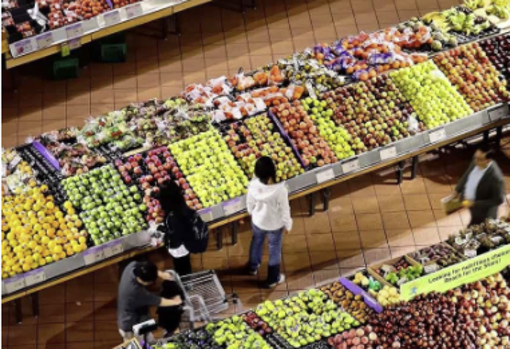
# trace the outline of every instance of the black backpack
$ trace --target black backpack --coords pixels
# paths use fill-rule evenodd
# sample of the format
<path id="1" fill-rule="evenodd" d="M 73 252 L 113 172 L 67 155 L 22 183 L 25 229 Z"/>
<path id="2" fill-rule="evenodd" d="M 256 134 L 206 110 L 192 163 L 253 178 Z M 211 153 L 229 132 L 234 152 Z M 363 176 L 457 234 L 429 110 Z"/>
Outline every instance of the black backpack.
<path id="1" fill-rule="evenodd" d="M 182 242 L 188 251 L 195 254 L 202 253 L 207 250 L 209 235 L 209 230 L 207 225 L 201 218 L 199 214 L 194 210 L 192 215 L 189 219 L 189 223 L 187 222 L 189 225 L 191 233 L 184 234 L 182 237 Z M 169 233 L 170 234 L 166 234 L 165 242 L 168 248 L 170 246 L 167 238 L 172 240 L 172 237 L 177 238 L 175 230 L 175 224 L 171 223 L 172 219 L 169 215 L 165 221 L 166 228 Z"/>

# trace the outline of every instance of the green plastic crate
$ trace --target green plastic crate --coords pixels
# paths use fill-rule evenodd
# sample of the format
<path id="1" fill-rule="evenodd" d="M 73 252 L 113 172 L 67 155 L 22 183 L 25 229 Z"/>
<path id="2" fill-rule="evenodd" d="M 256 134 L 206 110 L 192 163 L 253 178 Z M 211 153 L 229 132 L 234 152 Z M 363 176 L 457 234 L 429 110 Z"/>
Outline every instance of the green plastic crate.
<path id="1" fill-rule="evenodd" d="M 100 61 L 106 63 L 125 62 L 127 55 L 127 47 L 125 43 L 119 43 L 115 44 L 100 44 L 101 52 L 100 57 Z"/>
<path id="2" fill-rule="evenodd" d="M 66 79 L 73 78 L 77 78 L 79 75 L 79 59 L 74 57 L 69 57 L 65 58 L 59 59 L 53 62 L 52 73 L 52 78 L 56 80 Z"/>

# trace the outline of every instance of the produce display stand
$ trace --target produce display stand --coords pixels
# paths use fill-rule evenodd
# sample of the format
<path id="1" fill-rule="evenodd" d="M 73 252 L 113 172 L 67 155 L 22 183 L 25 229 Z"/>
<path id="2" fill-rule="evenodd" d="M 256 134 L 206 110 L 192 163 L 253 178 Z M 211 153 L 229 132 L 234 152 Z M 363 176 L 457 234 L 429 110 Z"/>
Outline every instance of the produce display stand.
<path id="1" fill-rule="evenodd" d="M 5 66 L 9 69 L 61 52 L 62 45 L 74 40 L 79 40 L 78 47 L 104 37 L 130 29 L 160 19 L 166 19 L 190 8 L 211 2 L 213 0 L 174 0 L 170 1 L 160 0 L 146 0 L 126 7 L 110 11 L 86 21 L 76 23 L 15 42 L 15 43 L 8 45 L 4 33 L 2 41 L 2 53 L 5 53 Z M 21 48 L 25 53 L 18 53 Z M 50 40 L 44 40 L 49 35 Z"/>

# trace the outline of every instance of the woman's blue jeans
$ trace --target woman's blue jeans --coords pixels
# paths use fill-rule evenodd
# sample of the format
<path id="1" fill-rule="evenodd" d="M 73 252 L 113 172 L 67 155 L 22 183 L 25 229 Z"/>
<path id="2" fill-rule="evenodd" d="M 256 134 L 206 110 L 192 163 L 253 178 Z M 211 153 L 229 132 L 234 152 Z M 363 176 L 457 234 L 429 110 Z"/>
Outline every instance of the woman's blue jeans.
<path id="1" fill-rule="evenodd" d="M 263 230 L 252 224 L 253 234 L 250 249 L 250 254 L 249 267 L 253 270 L 257 270 L 260 265 L 261 265 L 262 261 L 263 248 L 266 236 L 268 237 L 269 245 L 269 257 L 268 276 L 267 281 L 269 285 L 279 281 L 280 271 L 283 230 L 283 228 L 277 230 L 269 231 Z"/>

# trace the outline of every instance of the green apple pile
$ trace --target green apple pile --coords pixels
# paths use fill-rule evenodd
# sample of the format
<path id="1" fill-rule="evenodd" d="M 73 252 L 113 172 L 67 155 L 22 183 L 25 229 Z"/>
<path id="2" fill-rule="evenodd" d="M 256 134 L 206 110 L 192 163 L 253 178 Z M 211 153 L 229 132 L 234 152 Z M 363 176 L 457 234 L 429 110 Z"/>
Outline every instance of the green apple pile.
<path id="1" fill-rule="evenodd" d="M 210 323 L 206 326 L 206 330 L 213 338 L 214 342 L 228 349 L 271 349 L 271 347 L 261 335 L 253 330 L 244 322 L 240 316 L 236 315 L 216 323 Z"/>
<path id="2" fill-rule="evenodd" d="M 360 326 L 359 322 L 349 314 L 340 310 L 336 304 L 331 300 L 329 300 L 327 295 L 320 290 L 310 289 L 284 300 L 266 301 L 258 306 L 255 311 L 258 316 L 264 321 L 289 343 L 292 347 L 297 348 L 316 342 L 329 337 L 334 334 L 340 333 L 353 327 Z"/>
<path id="3" fill-rule="evenodd" d="M 334 113 L 332 109 L 327 108 L 327 104 L 326 101 L 320 101 L 309 97 L 301 101 L 303 107 L 308 113 L 313 122 L 316 124 L 320 135 L 330 145 L 336 156 L 340 160 L 356 155 L 351 146 L 352 138 L 344 127 L 335 124 L 332 119 Z"/>
<path id="4" fill-rule="evenodd" d="M 228 126 L 224 138 L 238 162 L 250 179 L 253 176 L 256 160 L 262 156 L 267 156 L 271 157 L 277 166 L 276 179 L 279 182 L 296 176 L 304 171 L 293 152 L 291 147 L 287 145 L 278 131 L 274 130 L 275 126 L 267 115 L 261 115 L 247 119 L 243 122 L 233 123 Z"/>
<path id="5" fill-rule="evenodd" d="M 237 163 L 228 146 L 217 130 L 212 130 L 172 144 L 168 147 L 191 186 L 198 196 L 204 207 L 208 207 L 237 197 L 246 193 L 246 189 L 249 181 Z"/>
<path id="6" fill-rule="evenodd" d="M 427 128 L 432 129 L 437 127 L 464 117 L 473 113 L 473 111 L 462 97 L 455 89 L 446 77 L 432 61 L 428 61 L 393 72 L 389 75 L 410 102 L 417 114 L 420 120 Z"/>
<path id="7" fill-rule="evenodd" d="M 123 236 L 141 231 L 147 225 L 142 213 L 148 208 L 142 202 L 142 197 L 136 186 L 128 187 L 123 181 L 120 175 L 111 164 L 100 168 L 94 169 L 87 173 L 62 180 L 63 187 L 71 203 L 81 211 L 80 216 L 90 234 L 94 245 L 99 245 Z"/>

